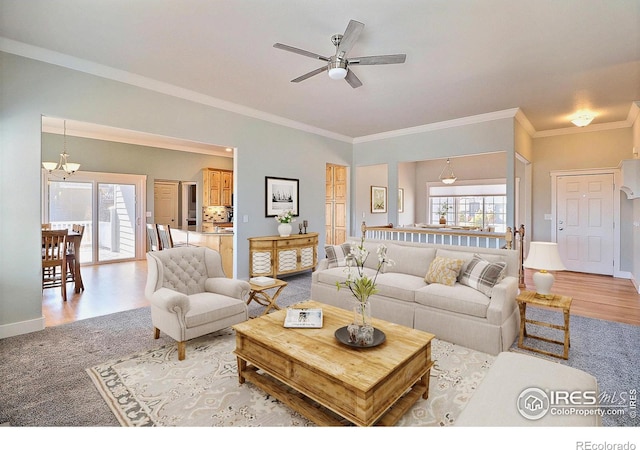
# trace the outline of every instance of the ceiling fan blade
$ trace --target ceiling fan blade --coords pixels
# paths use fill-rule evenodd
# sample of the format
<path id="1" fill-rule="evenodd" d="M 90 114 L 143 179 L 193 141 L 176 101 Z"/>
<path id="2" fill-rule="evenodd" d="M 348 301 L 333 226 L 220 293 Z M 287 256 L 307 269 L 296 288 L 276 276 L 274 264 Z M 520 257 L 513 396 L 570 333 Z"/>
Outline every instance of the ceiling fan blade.
<path id="1" fill-rule="evenodd" d="M 348 64 L 369 65 L 392 64 L 404 63 L 406 60 L 406 54 L 397 54 L 393 55 L 383 55 L 360 57 L 348 58 Z"/>
<path id="2" fill-rule="evenodd" d="M 322 67 L 303 75 L 292 80 L 290 81 L 293 82 L 300 82 L 305 80 L 311 77 L 323 72 L 327 70 L 327 66 L 326 65 Z"/>
<path id="3" fill-rule="evenodd" d="M 358 77 L 349 69 L 345 78 L 345 79 L 349 85 L 353 88 L 357 88 L 363 85 L 362 84 L 362 83 Z"/>
<path id="4" fill-rule="evenodd" d="M 325 61 L 329 61 L 330 58 L 314 53 L 283 44 L 277 43 L 272 46 L 276 48 L 295 53 L 305 56 Z"/>
<path id="5" fill-rule="evenodd" d="M 339 57 L 343 57 L 348 53 L 355 43 L 364 27 L 364 24 L 360 22 L 351 19 L 343 35 L 337 48 L 337 53 L 336 53 Z"/>

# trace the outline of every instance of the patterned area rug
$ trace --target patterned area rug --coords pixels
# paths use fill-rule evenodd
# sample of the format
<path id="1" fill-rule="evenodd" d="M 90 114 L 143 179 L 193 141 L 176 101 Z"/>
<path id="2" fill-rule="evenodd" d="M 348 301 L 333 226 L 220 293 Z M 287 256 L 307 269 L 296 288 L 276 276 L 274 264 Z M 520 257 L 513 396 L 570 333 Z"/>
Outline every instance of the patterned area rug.
<path id="1" fill-rule="evenodd" d="M 231 328 L 187 342 L 187 359 L 178 363 L 176 345 L 166 345 L 155 350 L 139 353 L 90 368 L 86 370 L 104 399 L 123 426 L 315 426 L 311 422 L 249 382 L 239 386 L 237 375 L 234 332 Z M 447 426 L 453 424 L 494 361 L 493 356 L 435 339 L 432 343 L 432 356 L 434 363 L 431 373 L 429 399 L 421 399 L 398 422 L 398 426 Z"/>

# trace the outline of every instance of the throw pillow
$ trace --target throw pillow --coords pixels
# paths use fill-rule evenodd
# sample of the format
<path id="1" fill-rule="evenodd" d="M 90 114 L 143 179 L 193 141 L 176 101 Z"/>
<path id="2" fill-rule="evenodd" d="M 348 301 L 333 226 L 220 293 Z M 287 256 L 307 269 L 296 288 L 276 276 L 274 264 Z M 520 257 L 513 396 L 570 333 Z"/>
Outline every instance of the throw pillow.
<path id="1" fill-rule="evenodd" d="M 425 278 L 425 282 L 430 283 L 437 283 L 449 286 L 454 286 L 464 261 L 460 259 L 447 258 L 441 257 L 435 257 L 431 263 Z"/>
<path id="2" fill-rule="evenodd" d="M 351 247 L 349 243 L 344 243 L 340 245 L 331 245 L 325 246 L 325 251 L 328 261 L 328 268 L 338 267 L 342 267 L 346 266 L 346 261 L 349 256 Z"/>
<path id="3" fill-rule="evenodd" d="M 475 254 L 473 258 L 469 263 L 460 278 L 460 283 L 475 289 L 490 297 L 494 286 L 497 283 L 504 277 L 506 266 L 506 262 L 490 262 L 483 258 L 479 255 Z"/>

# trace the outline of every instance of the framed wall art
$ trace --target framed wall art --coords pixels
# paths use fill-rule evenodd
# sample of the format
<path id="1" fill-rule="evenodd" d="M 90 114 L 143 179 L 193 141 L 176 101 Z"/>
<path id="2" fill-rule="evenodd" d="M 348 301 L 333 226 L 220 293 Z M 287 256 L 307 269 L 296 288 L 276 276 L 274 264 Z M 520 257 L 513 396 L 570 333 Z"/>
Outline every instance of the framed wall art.
<path id="1" fill-rule="evenodd" d="M 371 213 L 387 213 L 387 187 L 371 186 Z"/>
<path id="2" fill-rule="evenodd" d="M 274 217 L 286 210 L 292 210 L 294 216 L 299 216 L 299 180 L 286 178 L 265 177 L 265 217 Z"/>

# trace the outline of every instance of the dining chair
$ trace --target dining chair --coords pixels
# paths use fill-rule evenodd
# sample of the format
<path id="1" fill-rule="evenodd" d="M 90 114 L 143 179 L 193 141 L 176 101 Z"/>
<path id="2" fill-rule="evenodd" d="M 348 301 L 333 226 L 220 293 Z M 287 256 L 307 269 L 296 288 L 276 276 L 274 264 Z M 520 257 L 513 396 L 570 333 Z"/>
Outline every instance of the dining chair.
<path id="1" fill-rule="evenodd" d="M 170 225 L 156 224 L 156 226 L 160 243 L 160 249 L 162 250 L 172 248 L 174 247 L 172 238 L 170 230 Z"/>
<path id="2" fill-rule="evenodd" d="M 85 225 L 73 224 L 72 226 L 72 230 L 75 235 L 72 240 L 68 235 L 66 255 L 67 263 L 67 281 L 74 282 L 75 293 L 79 293 L 84 288 L 80 272 L 75 264 L 80 264 L 79 259 L 80 249 L 81 243 L 85 228 Z"/>
<path id="3" fill-rule="evenodd" d="M 67 277 L 67 251 L 66 253 L 68 229 L 62 230 L 42 230 L 42 289 L 61 286 L 62 299 L 67 302 L 67 293 L 66 289 Z M 60 267 L 60 276 L 57 275 L 56 267 Z"/>
<path id="4" fill-rule="evenodd" d="M 147 236 L 147 245 L 148 251 L 157 251 L 161 250 L 159 237 L 157 228 L 155 224 L 148 223 L 146 224 Z"/>

